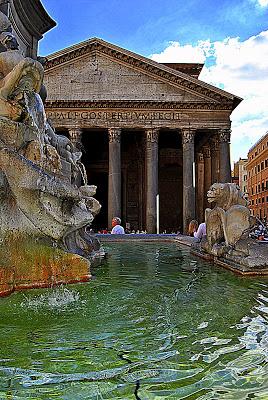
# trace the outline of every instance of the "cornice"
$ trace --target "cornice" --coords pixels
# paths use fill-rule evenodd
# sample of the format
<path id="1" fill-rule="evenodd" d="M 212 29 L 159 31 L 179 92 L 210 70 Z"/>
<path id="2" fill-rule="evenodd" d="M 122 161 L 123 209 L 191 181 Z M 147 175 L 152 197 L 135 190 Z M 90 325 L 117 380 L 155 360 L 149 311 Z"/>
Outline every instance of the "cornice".
<path id="1" fill-rule="evenodd" d="M 60 65 L 71 61 L 74 59 L 81 57 L 91 52 L 97 52 L 105 54 L 114 59 L 132 66 L 138 69 L 159 77 L 169 82 L 199 94 L 200 95 L 219 103 L 223 102 L 227 100 L 232 101 L 232 110 L 242 101 L 242 99 L 231 94 L 199 80 L 184 73 L 173 69 L 163 64 L 158 63 L 152 60 L 116 46 L 97 38 L 94 38 L 48 56 L 48 61 L 45 67 L 47 71 Z"/>
<path id="2" fill-rule="evenodd" d="M 253 152 L 254 153 L 256 147 L 257 147 L 264 142 L 266 143 L 268 140 L 268 131 L 262 136 L 261 136 L 259 140 L 249 149 L 248 154 L 248 155 Z M 265 144 L 265 148 L 267 147 Z"/>
<path id="3" fill-rule="evenodd" d="M 201 72 L 204 65 L 203 63 L 167 63 L 163 62 L 165 63 L 160 63 L 168 67 L 184 73 L 188 75 L 192 76 L 197 79 Z"/>
<path id="4" fill-rule="evenodd" d="M 225 102 L 220 104 L 216 103 L 208 102 L 186 102 L 188 103 L 180 102 L 174 102 L 140 101 L 126 101 L 106 100 L 98 101 L 76 100 L 49 100 L 45 102 L 45 107 L 51 109 L 61 109 L 66 108 L 75 109 L 127 109 L 131 108 L 136 109 L 155 109 L 160 110 L 164 109 L 185 110 L 205 110 L 232 111 L 232 102 L 225 101 Z"/>

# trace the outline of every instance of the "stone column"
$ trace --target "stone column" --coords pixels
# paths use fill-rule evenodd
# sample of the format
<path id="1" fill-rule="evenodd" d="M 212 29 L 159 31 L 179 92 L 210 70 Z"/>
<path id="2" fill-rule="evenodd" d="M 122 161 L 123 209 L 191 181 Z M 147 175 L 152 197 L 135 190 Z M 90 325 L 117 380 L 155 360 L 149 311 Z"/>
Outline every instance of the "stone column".
<path id="1" fill-rule="evenodd" d="M 196 188 L 196 207 L 198 222 L 200 223 L 204 221 L 204 160 L 203 153 L 198 153 L 197 156 L 197 164 L 196 169 L 197 173 Z"/>
<path id="2" fill-rule="evenodd" d="M 219 139 L 217 136 L 213 136 L 210 141 L 211 164 L 211 176 L 212 184 L 216 182 L 219 182 L 219 171 L 220 167 L 219 150 Z"/>
<path id="3" fill-rule="evenodd" d="M 81 148 L 82 132 L 83 132 L 81 128 L 79 127 L 71 127 L 73 128 L 69 128 L 68 130 L 70 138 L 71 141 L 76 148 L 80 150 Z"/>
<path id="4" fill-rule="evenodd" d="M 207 145 L 203 147 L 204 167 L 204 204 L 205 208 L 209 207 L 210 206 L 207 200 L 207 193 L 212 183 L 211 164 L 211 156 L 210 149 L 209 145 Z"/>
<path id="5" fill-rule="evenodd" d="M 195 186 L 193 170 L 194 162 L 194 139 L 195 131 L 187 128 L 182 130 L 182 136 L 183 158 L 183 229 L 184 233 L 187 233 L 188 227 L 190 221 L 195 218 Z"/>
<path id="6" fill-rule="evenodd" d="M 223 129 L 221 130 L 220 131 L 219 137 L 220 145 L 219 144 L 220 152 L 220 175 L 219 179 L 221 183 L 231 182 L 231 173 L 230 152 L 230 138 L 231 130 L 229 129 Z"/>
<path id="7" fill-rule="evenodd" d="M 109 146 L 109 167 L 108 190 L 108 226 L 111 227 L 111 222 L 113 217 L 121 217 L 121 128 L 108 128 Z"/>
<path id="8" fill-rule="evenodd" d="M 157 218 L 156 211 L 157 213 L 156 204 L 156 197 L 158 193 L 158 145 L 159 129 L 153 128 L 146 130 L 146 229 L 148 233 L 156 233 L 156 226 Z"/>

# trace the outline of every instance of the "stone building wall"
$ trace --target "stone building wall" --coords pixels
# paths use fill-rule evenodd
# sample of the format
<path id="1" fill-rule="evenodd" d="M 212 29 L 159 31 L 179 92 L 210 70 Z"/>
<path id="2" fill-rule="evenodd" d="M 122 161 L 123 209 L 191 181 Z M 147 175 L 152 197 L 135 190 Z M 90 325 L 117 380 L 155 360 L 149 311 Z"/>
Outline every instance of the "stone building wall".
<path id="1" fill-rule="evenodd" d="M 241 190 L 244 194 L 246 198 L 248 196 L 247 181 L 247 167 L 248 159 L 242 159 L 240 158 L 234 165 L 234 177 L 238 178 L 238 182 L 237 183 L 240 187 Z"/>
<path id="2" fill-rule="evenodd" d="M 249 206 L 251 210 L 253 215 L 261 218 L 268 217 L 268 132 L 249 150 L 248 157 L 247 169 L 248 183 L 248 194 Z"/>

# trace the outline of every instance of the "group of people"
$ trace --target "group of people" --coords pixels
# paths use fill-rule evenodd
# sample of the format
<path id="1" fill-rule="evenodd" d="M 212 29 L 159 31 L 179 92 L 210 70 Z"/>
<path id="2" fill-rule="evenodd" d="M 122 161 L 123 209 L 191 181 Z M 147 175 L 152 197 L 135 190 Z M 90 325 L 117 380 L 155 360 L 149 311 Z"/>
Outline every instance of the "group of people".
<path id="1" fill-rule="evenodd" d="M 268 242 L 268 226 L 265 220 L 263 223 L 261 220 L 258 220 L 259 224 L 250 234 L 250 237 L 259 241 L 263 241 Z"/>
<path id="2" fill-rule="evenodd" d="M 194 237 L 197 241 L 201 241 L 201 240 L 205 235 L 206 237 L 206 224 L 202 222 L 199 226 L 197 220 L 192 220 L 189 225 L 188 229 L 188 233 L 189 235 Z M 114 217 L 112 220 L 112 229 L 109 233 L 108 229 L 102 230 L 98 233 L 102 233 L 106 234 L 108 233 L 115 234 L 126 234 L 125 230 L 121 224 L 121 219 L 118 217 Z M 147 233 L 145 232 L 140 232 L 143 233 Z"/>
<path id="3" fill-rule="evenodd" d="M 196 220 L 192 220 L 189 224 L 188 231 L 188 235 L 194 237 L 199 243 L 202 239 L 202 238 L 206 236 L 206 226 L 205 222 L 202 223 L 198 225 L 198 223 Z M 259 240 L 263 240 L 268 241 L 268 225 L 265 223 L 260 223 L 260 224 L 256 230 L 249 235 Z M 121 224 L 121 219 L 118 217 L 114 217 L 112 220 L 112 229 L 110 233 L 107 229 L 103 230 L 98 233 L 124 234 L 127 233 Z M 146 233 L 146 231 L 144 232 L 138 232 L 141 233 Z M 133 232 L 128 232 L 131 233 Z"/>
<path id="4" fill-rule="evenodd" d="M 193 237 L 198 241 L 202 241 L 201 240 L 205 235 L 206 237 L 206 224 L 202 222 L 199 226 L 197 220 L 192 220 L 189 225 L 188 230 L 188 234 Z M 114 217 L 112 220 L 112 228 L 111 232 L 106 229 L 99 231 L 99 233 L 106 234 L 110 233 L 113 234 L 123 234 L 127 233 L 121 224 L 121 219 L 118 217 Z M 146 233 L 146 231 L 144 232 L 137 232 L 140 233 Z M 131 233 L 133 232 L 128 232 Z"/>

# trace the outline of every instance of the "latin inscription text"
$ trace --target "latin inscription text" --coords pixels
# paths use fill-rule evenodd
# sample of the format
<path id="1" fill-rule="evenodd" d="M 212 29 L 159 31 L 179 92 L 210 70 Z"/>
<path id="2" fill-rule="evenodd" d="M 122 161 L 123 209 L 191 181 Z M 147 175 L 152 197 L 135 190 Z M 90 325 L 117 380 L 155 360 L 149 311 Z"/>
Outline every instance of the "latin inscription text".
<path id="1" fill-rule="evenodd" d="M 130 121 L 163 120 L 180 120 L 183 116 L 178 112 L 161 112 L 157 111 L 153 112 L 135 111 L 112 112 L 100 111 L 48 111 L 47 114 L 48 118 L 60 120 L 78 119 L 87 120 L 105 120 Z"/>

